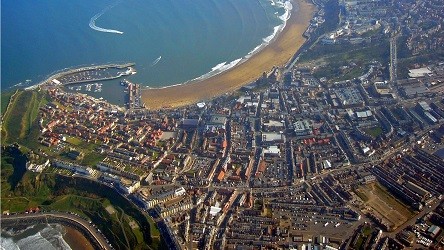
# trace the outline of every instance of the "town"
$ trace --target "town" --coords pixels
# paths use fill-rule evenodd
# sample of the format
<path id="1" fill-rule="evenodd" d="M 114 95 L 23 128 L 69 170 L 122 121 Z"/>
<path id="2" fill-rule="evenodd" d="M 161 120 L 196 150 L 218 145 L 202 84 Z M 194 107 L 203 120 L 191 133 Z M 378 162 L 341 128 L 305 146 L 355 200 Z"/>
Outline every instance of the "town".
<path id="1" fill-rule="evenodd" d="M 153 217 L 170 249 L 393 249 L 433 247 L 437 249 L 444 246 L 444 155 L 444 62 L 437 60 L 414 64 L 398 63 L 400 50 L 408 50 L 415 55 L 444 45 L 442 29 L 444 6 L 440 1 L 389 1 L 341 0 L 340 7 L 346 12 L 341 14 L 340 28 L 319 37 L 317 46 L 360 45 L 386 38 L 389 62 L 372 61 L 362 65 L 352 62 L 337 66 L 342 75 L 350 75 L 348 79 L 319 75 L 328 66 L 303 62 L 304 54 L 295 59 L 301 61 L 284 68 L 277 67 L 238 91 L 186 107 L 150 111 L 137 102 L 120 107 L 84 94 L 65 91 L 54 82 L 41 86 L 51 101 L 39 109 L 40 148 L 33 153 L 52 159 L 44 162 L 29 162 L 27 169 L 36 172 L 50 172 L 92 179 L 113 187 Z M 325 10 L 320 8 L 305 35 L 314 36 L 316 27 L 324 23 Z M 134 96 L 129 86 L 130 100 L 140 101 L 138 86 L 125 80 L 126 85 L 135 87 Z M 406 40 L 405 49 L 397 45 L 400 39 Z M 322 6 L 328 1 L 317 1 Z"/>

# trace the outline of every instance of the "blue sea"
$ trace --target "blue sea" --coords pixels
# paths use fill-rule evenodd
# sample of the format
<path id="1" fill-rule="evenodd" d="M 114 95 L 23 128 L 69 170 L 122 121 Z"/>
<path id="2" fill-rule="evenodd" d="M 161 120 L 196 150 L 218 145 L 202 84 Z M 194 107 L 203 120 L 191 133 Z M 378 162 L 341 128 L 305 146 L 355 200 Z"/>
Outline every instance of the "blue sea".
<path id="1" fill-rule="evenodd" d="M 137 73 L 128 80 L 150 87 L 163 87 L 183 83 L 196 78 L 204 78 L 227 69 L 248 58 L 250 54 L 264 46 L 274 37 L 285 22 L 286 6 L 282 0 L 115 0 L 38 0 L 2 0 L 1 5 L 1 89 L 5 90 L 14 86 L 29 86 L 37 83 L 55 71 L 72 67 L 95 64 L 135 62 Z"/>

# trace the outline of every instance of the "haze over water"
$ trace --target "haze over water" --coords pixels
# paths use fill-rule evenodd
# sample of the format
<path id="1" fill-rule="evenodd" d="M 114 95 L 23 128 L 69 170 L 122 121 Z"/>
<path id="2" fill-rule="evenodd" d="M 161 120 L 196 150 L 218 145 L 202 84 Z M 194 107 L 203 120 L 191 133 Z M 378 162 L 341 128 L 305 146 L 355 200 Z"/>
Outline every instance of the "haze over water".
<path id="1" fill-rule="evenodd" d="M 1 3 L 2 18 L 1 27 L 2 31 L 1 78 L 2 90 L 27 80 L 34 84 L 54 71 L 73 66 L 122 62 L 136 62 L 137 74 L 131 77 L 132 81 L 151 87 L 161 87 L 185 82 L 203 75 L 225 62 L 229 63 L 245 56 L 273 33 L 275 27 L 283 22 L 279 18 L 286 10 L 268 0 L 130 0 L 126 1 L 84 0 L 69 1 L 65 0 L 56 1 L 46 0 L 37 1 L 17 0 L 6 0 Z M 123 32 L 123 34 L 99 31 L 90 27 L 90 21 L 97 16 L 93 24 L 99 28 Z"/>

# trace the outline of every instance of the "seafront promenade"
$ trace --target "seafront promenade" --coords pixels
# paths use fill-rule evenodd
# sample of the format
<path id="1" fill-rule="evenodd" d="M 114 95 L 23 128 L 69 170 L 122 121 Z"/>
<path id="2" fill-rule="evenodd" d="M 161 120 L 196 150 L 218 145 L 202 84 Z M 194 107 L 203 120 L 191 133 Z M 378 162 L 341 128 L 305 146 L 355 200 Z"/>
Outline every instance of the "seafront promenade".
<path id="1" fill-rule="evenodd" d="M 92 246 L 96 249 L 105 249 L 107 250 L 111 248 L 107 241 L 103 236 L 98 230 L 85 220 L 75 215 L 66 213 L 51 212 L 49 213 L 36 213 L 26 214 L 4 215 L 1 216 L 2 226 L 4 227 L 8 226 L 23 225 L 29 225 L 41 223 L 60 223 L 74 228 L 80 231 L 90 242 Z"/>

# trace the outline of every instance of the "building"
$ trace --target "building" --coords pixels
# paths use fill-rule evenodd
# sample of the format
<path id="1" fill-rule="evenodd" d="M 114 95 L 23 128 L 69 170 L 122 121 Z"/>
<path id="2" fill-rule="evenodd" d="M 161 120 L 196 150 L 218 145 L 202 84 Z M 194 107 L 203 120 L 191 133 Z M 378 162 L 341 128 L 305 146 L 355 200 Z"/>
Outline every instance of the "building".
<path id="1" fill-rule="evenodd" d="M 53 163 L 54 166 L 58 168 L 68 169 L 69 170 L 76 173 L 86 175 L 91 175 L 93 171 L 91 168 L 75 164 L 68 162 L 61 161 L 59 160 L 55 160 Z"/>
<path id="2" fill-rule="evenodd" d="M 334 92 L 334 96 L 338 99 L 341 106 L 345 108 L 348 107 L 355 107 L 364 106 L 365 103 L 358 89 L 357 88 L 349 87 L 345 87 L 343 88 L 335 89 Z"/>
<path id="3" fill-rule="evenodd" d="M 312 128 L 312 122 L 306 119 L 305 120 L 299 121 L 297 121 L 293 124 L 295 133 L 298 136 L 302 136 L 309 135 L 313 133 Z"/>

